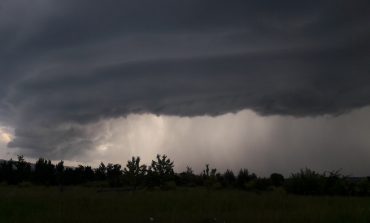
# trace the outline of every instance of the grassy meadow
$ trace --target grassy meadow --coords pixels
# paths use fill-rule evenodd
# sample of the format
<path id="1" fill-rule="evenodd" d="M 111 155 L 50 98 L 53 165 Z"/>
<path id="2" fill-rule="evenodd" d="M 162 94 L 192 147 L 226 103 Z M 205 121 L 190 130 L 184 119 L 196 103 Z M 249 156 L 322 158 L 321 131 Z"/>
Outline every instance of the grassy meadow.
<path id="1" fill-rule="evenodd" d="M 203 188 L 179 188 L 169 191 L 152 190 L 131 192 L 127 191 L 101 191 L 94 187 L 68 187 L 61 193 L 57 187 L 15 186 L 5 186 L 0 186 L 0 223 L 17 222 L 48 222 L 85 222 L 89 223 L 100 222 L 171 222 L 175 223 L 206 222 L 292 222 L 296 223 L 303 222 L 354 222 L 358 223 L 365 222 L 370 222 L 370 197 L 321 197 L 289 195 L 282 191 L 275 191 L 259 193 L 248 192 L 237 190 L 207 190 Z"/>

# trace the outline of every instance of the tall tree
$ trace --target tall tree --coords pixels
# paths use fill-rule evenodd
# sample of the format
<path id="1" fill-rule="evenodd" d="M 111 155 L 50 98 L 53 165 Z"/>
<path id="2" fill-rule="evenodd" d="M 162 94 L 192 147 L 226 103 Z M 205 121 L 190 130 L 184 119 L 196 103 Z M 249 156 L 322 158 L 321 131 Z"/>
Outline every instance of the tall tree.
<path id="1" fill-rule="evenodd" d="M 24 156 L 22 155 L 17 155 L 18 161 L 14 163 L 16 168 L 16 174 L 17 182 L 20 182 L 24 181 L 29 180 L 31 173 L 31 164 L 25 161 Z"/>
<path id="2" fill-rule="evenodd" d="M 156 161 L 152 160 L 151 166 L 149 167 L 148 171 L 148 175 L 150 175 L 152 180 L 156 180 L 153 182 L 159 186 L 165 185 L 163 184 L 173 179 L 174 175 L 174 169 L 173 171 L 174 166 L 174 162 L 169 159 L 166 155 L 159 155 L 159 153 L 156 157 Z"/>
<path id="3" fill-rule="evenodd" d="M 145 176 L 147 169 L 146 165 L 140 165 L 140 157 L 132 157 L 131 162 L 129 159 L 126 166 L 123 171 L 124 174 L 130 185 L 131 186 L 132 186 L 135 191 L 137 187 L 140 183 L 141 183 L 144 176 Z"/>
<path id="4" fill-rule="evenodd" d="M 55 167 L 51 162 L 50 160 L 47 160 L 43 158 L 39 158 L 35 165 L 35 179 L 34 179 L 36 183 L 49 184 L 55 184 Z"/>
<path id="5" fill-rule="evenodd" d="M 59 184 L 60 191 L 63 191 L 64 190 L 64 186 L 63 188 L 65 182 L 64 181 L 65 179 L 64 178 L 65 170 L 64 165 L 64 161 L 61 160 L 56 166 L 56 179 L 58 186 Z"/>
<path id="6" fill-rule="evenodd" d="M 106 180 L 107 174 L 107 169 L 104 163 L 102 161 L 99 166 L 95 171 L 95 173 L 96 179 L 102 181 L 102 180 Z"/>
<path id="7" fill-rule="evenodd" d="M 107 178 L 110 185 L 111 186 L 115 187 L 116 186 L 121 186 L 122 183 L 121 180 L 122 173 L 121 166 L 120 164 L 113 164 L 109 163 L 107 166 Z"/>

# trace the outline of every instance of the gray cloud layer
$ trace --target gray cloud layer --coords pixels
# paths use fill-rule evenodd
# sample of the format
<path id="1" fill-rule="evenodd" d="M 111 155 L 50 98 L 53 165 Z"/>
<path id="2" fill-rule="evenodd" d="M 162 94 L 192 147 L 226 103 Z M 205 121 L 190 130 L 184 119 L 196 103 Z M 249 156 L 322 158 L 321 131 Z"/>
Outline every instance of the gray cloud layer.
<path id="1" fill-rule="evenodd" d="M 306 167 L 321 171 L 328 171 L 342 169 L 344 174 L 363 176 L 369 175 L 370 143 L 370 125 L 364 120 L 368 120 L 370 113 L 370 106 L 337 117 L 325 116 L 298 118 L 274 115 L 266 117 L 260 116 L 249 110 L 244 110 L 234 114 L 227 114 L 215 117 L 204 116 L 191 118 L 170 116 L 138 115 L 130 115 L 126 118 L 111 119 L 98 124 L 103 137 L 95 137 L 98 150 L 79 157 L 79 161 L 92 161 L 97 166 L 101 159 L 122 163 L 134 155 L 140 155 L 144 163 L 149 163 L 157 153 L 168 154 L 175 162 L 177 170 L 182 171 L 189 165 L 199 172 L 203 170 L 206 162 L 222 171 L 229 169 L 239 170 L 241 168 L 246 168 L 260 175 L 268 176 L 275 171 L 288 175 L 293 171 Z"/>
<path id="2" fill-rule="evenodd" d="M 78 1 L 22 0 L 5 0 L 0 2 L 0 122 L 15 128 L 16 139 L 9 146 L 33 149 L 39 153 L 63 150 L 69 155 L 70 148 L 91 147 L 87 128 L 75 126 L 96 122 L 102 119 L 124 116 L 133 113 L 151 113 L 183 116 L 216 115 L 248 108 L 264 115 L 277 114 L 281 115 L 310 116 L 326 114 L 339 114 L 370 104 L 370 40 L 370 5 L 369 1 L 248 1 L 244 0 L 226 1 L 215 0 L 153 1 L 108 1 L 82 0 Z"/>

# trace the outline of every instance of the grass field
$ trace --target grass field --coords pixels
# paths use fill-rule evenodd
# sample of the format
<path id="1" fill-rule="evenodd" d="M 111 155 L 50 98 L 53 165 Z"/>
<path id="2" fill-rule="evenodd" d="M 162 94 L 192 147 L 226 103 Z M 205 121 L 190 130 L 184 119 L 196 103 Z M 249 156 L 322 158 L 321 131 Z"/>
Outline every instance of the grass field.
<path id="1" fill-rule="evenodd" d="M 15 222 L 64 222 L 84 222 L 88 223 L 101 222 L 172 222 L 176 223 L 203 222 L 261 222 L 265 223 L 272 222 L 292 222 L 296 223 L 303 222 L 354 222 L 358 223 L 365 222 L 370 222 L 370 198 L 350 197 L 317 197 L 288 195 L 281 191 L 267 192 L 259 194 L 234 190 L 220 190 L 208 191 L 202 188 L 194 189 L 179 189 L 171 191 L 146 191 L 128 192 L 123 191 L 97 192 L 97 188 L 74 187 L 66 188 L 64 192 L 59 192 L 58 187 L 34 187 L 0 186 L 0 223 Z"/>

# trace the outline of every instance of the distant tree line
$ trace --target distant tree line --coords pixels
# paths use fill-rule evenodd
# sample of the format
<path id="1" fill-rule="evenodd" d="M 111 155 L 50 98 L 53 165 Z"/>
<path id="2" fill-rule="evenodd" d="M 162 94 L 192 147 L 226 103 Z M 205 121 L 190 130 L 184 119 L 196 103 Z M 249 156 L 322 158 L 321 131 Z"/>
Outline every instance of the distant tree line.
<path id="1" fill-rule="evenodd" d="M 157 155 L 155 160 L 152 160 L 151 165 L 140 164 L 140 157 L 132 157 L 123 168 L 120 164 L 107 164 L 101 163 L 98 168 L 92 168 L 91 166 L 65 167 L 62 160 L 55 165 L 49 160 L 40 157 L 34 165 L 26 161 L 23 156 L 18 156 L 18 160 L 11 160 L 0 162 L 0 182 L 6 183 L 12 185 L 25 184 L 30 183 L 38 185 L 59 186 L 62 190 L 64 186 L 73 185 L 87 185 L 111 187 L 121 187 L 128 190 L 147 189 L 157 189 L 169 190 L 178 187 L 204 187 L 209 190 L 217 189 L 232 188 L 249 191 L 265 191 L 280 188 L 289 193 L 304 195 L 342 195 L 365 196 L 370 195 L 370 178 L 353 178 L 343 175 L 338 171 L 318 173 L 309 169 L 304 169 L 297 173 L 293 173 L 286 179 L 280 173 L 272 173 L 269 178 L 257 177 L 255 173 L 251 173 L 246 169 L 242 169 L 236 174 L 231 170 L 227 170 L 223 173 L 218 172 L 217 169 L 209 167 L 208 163 L 200 174 L 195 174 L 191 168 L 187 167 L 186 171 L 179 173 L 174 172 L 174 162 L 169 159 L 166 155 Z"/>

